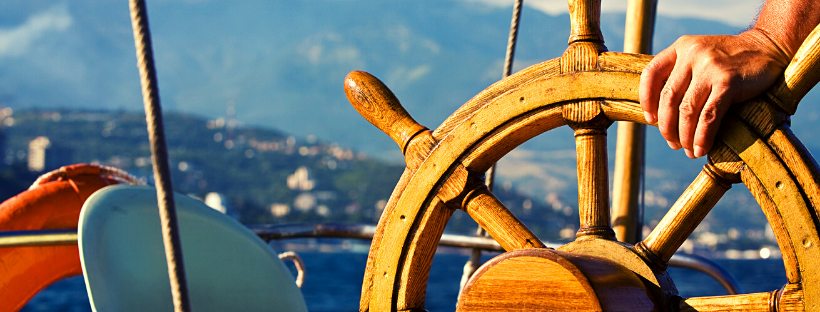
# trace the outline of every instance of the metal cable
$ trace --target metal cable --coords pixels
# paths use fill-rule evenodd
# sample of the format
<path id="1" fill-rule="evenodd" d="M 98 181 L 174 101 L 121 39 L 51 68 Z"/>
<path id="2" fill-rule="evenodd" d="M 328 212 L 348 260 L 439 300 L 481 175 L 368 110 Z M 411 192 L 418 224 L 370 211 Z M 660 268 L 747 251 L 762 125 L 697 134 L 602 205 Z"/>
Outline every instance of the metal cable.
<path id="1" fill-rule="evenodd" d="M 168 268 L 174 306 L 176 312 L 186 312 L 191 311 L 188 294 L 178 225 L 173 196 L 168 156 L 166 145 L 153 55 L 145 0 L 129 0 L 129 4 L 139 70 L 148 131 L 157 193 L 163 240 Z"/>
<path id="2" fill-rule="evenodd" d="M 278 257 L 281 260 L 289 260 L 293 262 L 295 266 L 297 271 L 297 275 L 295 279 L 295 283 L 298 288 L 302 288 L 304 283 L 305 275 L 306 270 L 304 262 L 300 256 L 296 252 L 290 251 L 279 254 Z"/>
<path id="3" fill-rule="evenodd" d="M 506 52 L 502 79 L 507 77 L 512 74 L 514 55 L 517 41 L 523 0 L 516 0 L 514 4 L 512 17 Z M 470 277 L 475 273 L 479 265 L 481 256 L 481 249 L 474 248 L 469 259 L 465 264 L 459 292 L 460 294 Z M 494 163 L 486 173 L 485 183 L 490 191 L 493 191 L 495 177 L 496 167 Z M 487 236 L 486 230 L 479 226 L 476 232 L 476 236 Z"/>
<path id="4" fill-rule="evenodd" d="M 514 4 L 510 30 L 508 38 L 507 49 L 506 49 L 504 66 L 502 79 L 507 77 L 512 74 L 514 55 L 517 42 L 521 13 L 521 8 L 524 0 L 517 0 Z M 494 186 L 495 173 L 496 169 L 496 164 L 493 164 L 486 174 L 486 184 L 489 190 L 492 191 Z"/>
<path id="5" fill-rule="evenodd" d="M 510 32 L 508 38 L 508 43 L 505 58 L 505 65 L 503 75 L 503 79 L 512 74 L 513 62 L 514 55 L 517 41 L 519 26 L 521 14 L 521 8 L 524 0 L 517 0 L 514 5 L 513 10 L 513 16 L 511 21 L 511 25 Z"/>

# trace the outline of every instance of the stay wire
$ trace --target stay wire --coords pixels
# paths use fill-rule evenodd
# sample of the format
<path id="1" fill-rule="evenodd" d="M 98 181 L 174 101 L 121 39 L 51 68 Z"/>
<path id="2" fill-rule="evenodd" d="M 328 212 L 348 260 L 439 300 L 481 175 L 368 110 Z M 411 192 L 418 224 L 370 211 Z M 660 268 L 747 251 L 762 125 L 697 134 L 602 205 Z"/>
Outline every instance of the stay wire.
<path id="1" fill-rule="evenodd" d="M 521 15 L 521 9 L 523 4 L 523 0 L 516 0 L 513 7 L 513 11 L 505 56 L 504 66 L 502 79 L 507 77 L 512 74 L 514 55 L 517 42 Z M 481 249 L 473 249 L 469 260 L 465 264 L 464 271 L 460 285 L 459 295 L 469 279 L 476 271 L 480 263 L 481 253 Z M 491 192 L 494 187 L 494 183 L 497 164 L 493 164 L 486 173 L 485 183 Z M 476 236 L 487 236 L 486 231 L 479 225 L 476 231 Z"/>
<path id="2" fill-rule="evenodd" d="M 145 0 L 129 0 L 129 5 L 135 42 L 136 54 L 138 64 L 151 151 L 154 175 L 156 186 L 162 233 L 175 312 L 187 312 L 191 311 L 186 281 L 179 229 L 173 196 L 173 192 L 161 109 L 154 61 Z"/>

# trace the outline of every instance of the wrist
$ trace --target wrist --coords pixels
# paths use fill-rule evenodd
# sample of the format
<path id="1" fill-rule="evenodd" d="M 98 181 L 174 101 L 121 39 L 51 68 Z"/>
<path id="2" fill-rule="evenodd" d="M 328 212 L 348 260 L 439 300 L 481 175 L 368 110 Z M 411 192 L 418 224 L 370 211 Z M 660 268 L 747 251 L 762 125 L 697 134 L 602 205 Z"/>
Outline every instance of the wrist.
<path id="1" fill-rule="evenodd" d="M 771 56 L 785 67 L 791 60 L 796 52 L 796 48 L 792 50 L 790 45 L 785 44 L 776 39 L 771 33 L 760 27 L 755 27 L 741 34 L 749 40 L 749 44 L 756 46 Z"/>

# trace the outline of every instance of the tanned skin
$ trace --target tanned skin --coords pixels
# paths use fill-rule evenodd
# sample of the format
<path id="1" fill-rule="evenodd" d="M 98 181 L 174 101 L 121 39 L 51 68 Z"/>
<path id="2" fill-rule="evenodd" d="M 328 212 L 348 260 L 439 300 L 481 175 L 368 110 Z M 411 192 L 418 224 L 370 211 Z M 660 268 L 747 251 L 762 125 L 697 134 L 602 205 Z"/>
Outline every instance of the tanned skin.
<path id="1" fill-rule="evenodd" d="M 781 75 L 803 41 L 820 21 L 820 1 L 808 0 L 768 0 L 752 28 L 737 35 L 713 36 L 683 36 L 672 45 L 659 53 L 646 67 L 641 76 L 639 95 L 645 118 L 650 124 L 657 121 L 661 133 L 671 148 L 684 150 L 688 157 L 695 158 L 706 155 L 711 149 L 722 118 L 732 104 L 748 100 L 764 92 Z"/>

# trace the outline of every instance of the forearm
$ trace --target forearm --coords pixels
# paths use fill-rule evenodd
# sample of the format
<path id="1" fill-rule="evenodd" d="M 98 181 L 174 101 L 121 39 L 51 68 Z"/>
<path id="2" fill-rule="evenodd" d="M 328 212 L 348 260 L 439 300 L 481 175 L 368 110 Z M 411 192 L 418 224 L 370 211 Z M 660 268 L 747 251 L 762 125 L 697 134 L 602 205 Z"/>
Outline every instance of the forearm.
<path id="1" fill-rule="evenodd" d="M 820 1 L 810 0 L 768 0 L 760 13 L 754 29 L 762 31 L 766 35 L 776 44 L 789 59 L 793 57 L 801 44 L 820 21 Z"/>

